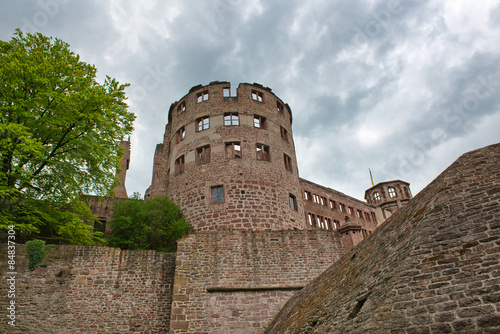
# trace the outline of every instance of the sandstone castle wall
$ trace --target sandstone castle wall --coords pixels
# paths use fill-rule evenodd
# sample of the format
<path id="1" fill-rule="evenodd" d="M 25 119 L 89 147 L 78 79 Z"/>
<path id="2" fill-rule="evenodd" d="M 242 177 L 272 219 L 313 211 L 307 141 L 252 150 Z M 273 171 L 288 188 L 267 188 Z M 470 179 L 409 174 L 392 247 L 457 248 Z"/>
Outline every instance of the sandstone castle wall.
<path id="1" fill-rule="evenodd" d="M 396 334 L 425 333 L 500 333 L 500 143 L 463 155 L 428 186 L 393 215 L 368 238 L 293 297 L 280 312 L 266 333 L 392 333 Z"/>
<path id="2" fill-rule="evenodd" d="M 157 253 L 153 251 L 126 251 L 114 248 L 93 246 L 53 246 L 43 262 L 46 267 L 40 267 L 33 271 L 28 270 L 28 259 L 25 245 L 17 245 L 15 283 L 16 327 L 9 325 L 6 310 L 10 299 L 6 297 L 9 289 L 7 281 L 8 268 L 7 263 L 6 245 L 2 244 L 0 264 L 1 279 L 0 284 L 0 332 L 5 333 L 85 334 L 92 333 L 167 333 L 170 320 L 170 308 L 172 296 L 175 265 L 175 254 Z"/>
<path id="3" fill-rule="evenodd" d="M 303 207 L 291 127 L 292 119 L 290 108 L 267 88 L 256 84 L 239 84 L 236 96 L 230 96 L 230 84 L 226 82 L 214 82 L 209 85 L 193 87 L 189 93 L 171 106 L 163 143 L 156 147 L 152 184 L 146 193 L 146 198 L 165 195 L 182 208 L 188 220 L 193 223 L 195 230 L 202 231 L 226 229 L 244 229 L 248 230 L 271 229 L 276 230 L 305 228 Z"/>
<path id="4" fill-rule="evenodd" d="M 211 232 L 197 232 L 184 239 L 179 243 L 172 310 L 171 333 L 217 333 L 221 334 L 236 333 L 261 333 L 283 305 L 289 298 L 333 263 L 344 254 L 344 245 L 339 233 L 321 230 L 307 231 L 229 231 Z"/>

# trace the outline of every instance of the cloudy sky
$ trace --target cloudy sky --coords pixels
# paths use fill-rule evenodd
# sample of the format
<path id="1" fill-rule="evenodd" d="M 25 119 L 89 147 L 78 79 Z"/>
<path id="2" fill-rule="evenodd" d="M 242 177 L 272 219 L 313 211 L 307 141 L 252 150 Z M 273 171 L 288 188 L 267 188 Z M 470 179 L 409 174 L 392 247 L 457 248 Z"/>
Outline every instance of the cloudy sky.
<path id="1" fill-rule="evenodd" d="M 137 191 L 143 195 L 151 181 L 155 145 L 161 142 L 170 104 L 185 95 L 192 86 L 217 81 L 230 81 L 234 90 L 240 82 L 256 82 L 268 87 L 291 107 L 294 119 L 293 130 L 300 176 L 361 199 L 370 184 L 368 168 L 372 170 L 375 182 L 400 179 L 410 182 L 413 194 L 417 193 L 463 153 L 500 141 L 500 2 L 496 0 L 427 1 L 329 0 L 261 0 L 140 0 L 9 0 L 0 2 L 0 39 L 9 41 L 17 27 L 28 33 L 36 31 L 65 40 L 85 61 L 96 65 L 101 79 L 108 75 L 123 83 L 132 83 L 128 90 L 130 108 L 137 116 L 132 142 L 132 159 L 126 185 L 129 193 Z"/>

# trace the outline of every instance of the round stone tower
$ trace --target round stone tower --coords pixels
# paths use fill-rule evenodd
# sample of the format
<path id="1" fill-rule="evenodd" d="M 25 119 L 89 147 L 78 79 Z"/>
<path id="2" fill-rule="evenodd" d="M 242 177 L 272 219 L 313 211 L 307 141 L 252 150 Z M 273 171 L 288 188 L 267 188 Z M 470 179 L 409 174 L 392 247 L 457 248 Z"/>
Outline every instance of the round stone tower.
<path id="1" fill-rule="evenodd" d="M 412 197 L 410 190 L 409 183 L 399 180 L 394 180 L 392 181 L 382 182 L 375 185 L 365 191 L 365 200 L 370 204 L 380 207 L 393 213 L 406 204 Z"/>
<path id="2" fill-rule="evenodd" d="M 155 153 L 152 184 L 146 193 L 146 197 L 167 196 L 182 208 L 187 218 L 198 231 L 225 229 L 246 229 L 250 230 L 271 229 L 276 230 L 305 228 L 303 206 L 291 127 L 292 117 L 290 108 L 267 88 L 257 84 L 239 84 L 236 96 L 231 96 L 230 82 L 213 82 L 206 86 L 195 86 L 182 98 L 171 105 L 163 143 L 158 145 Z"/>

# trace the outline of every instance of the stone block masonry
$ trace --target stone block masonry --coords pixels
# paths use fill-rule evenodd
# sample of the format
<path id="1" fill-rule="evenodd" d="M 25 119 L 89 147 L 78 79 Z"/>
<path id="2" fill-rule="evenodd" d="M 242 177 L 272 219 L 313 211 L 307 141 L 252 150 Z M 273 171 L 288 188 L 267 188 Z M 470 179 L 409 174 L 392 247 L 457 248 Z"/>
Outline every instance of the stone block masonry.
<path id="1" fill-rule="evenodd" d="M 179 242 L 174 287 L 170 333 L 212 333 L 227 334 L 262 333 L 264 329 L 286 301 L 299 290 L 333 263 L 345 253 L 342 238 L 338 232 L 319 230 L 261 231 L 225 231 L 216 232 L 196 232 Z"/>
<path id="2" fill-rule="evenodd" d="M 285 305 L 265 333 L 402 333 L 500 333 L 500 143 L 465 154 L 461 157 L 415 197 L 393 215 L 365 240 L 297 294 Z"/>
<path id="3" fill-rule="evenodd" d="M 46 267 L 40 267 L 33 271 L 28 270 L 28 259 L 25 245 L 17 245 L 16 262 L 16 327 L 9 326 L 5 311 L 8 303 L 6 277 L 2 276 L 0 283 L 0 333 L 43 333 L 66 334 L 111 333 L 167 333 L 169 324 L 175 261 L 175 254 L 157 253 L 153 251 L 126 251 L 108 247 L 86 246 L 53 246 L 43 262 Z M 3 276 L 8 272 L 6 245 L 1 243 L 0 271 Z"/>

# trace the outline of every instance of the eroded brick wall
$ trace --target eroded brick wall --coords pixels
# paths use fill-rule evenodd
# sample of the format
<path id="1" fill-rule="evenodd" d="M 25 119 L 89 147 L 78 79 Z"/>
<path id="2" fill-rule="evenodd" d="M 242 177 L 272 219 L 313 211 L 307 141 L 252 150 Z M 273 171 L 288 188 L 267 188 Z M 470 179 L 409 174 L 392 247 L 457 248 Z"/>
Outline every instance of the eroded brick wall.
<path id="1" fill-rule="evenodd" d="M 25 245 L 18 245 L 16 255 L 16 326 L 12 327 L 7 323 L 6 308 L 10 300 L 7 296 L 8 289 L 6 273 L 10 271 L 7 267 L 6 244 L 0 244 L 2 255 L 0 265 L 1 276 L 0 289 L 0 333 L 52 333 L 56 334 L 121 333 L 168 333 L 175 261 L 175 254 L 157 253 L 153 251 L 126 251 L 114 248 L 91 246 L 53 246 L 43 262 L 46 267 L 40 267 L 33 271 L 29 270 Z"/>
<path id="2" fill-rule="evenodd" d="M 345 252 L 339 232 L 316 230 L 298 230 L 296 231 L 238 231 L 196 232 L 179 242 L 172 311 L 171 333 L 261 333 L 285 302 L 294 294 L 338 259 Z"/>
<path id="3" fill-rule="evenodd" d="M 265 333 L 392 333 L 396 334 L 423 333 L 500 333 L 500 143 L 465 154 L 416 196 L 377 229 L 374 233 L 297 294 L 284 307 Z"/>

